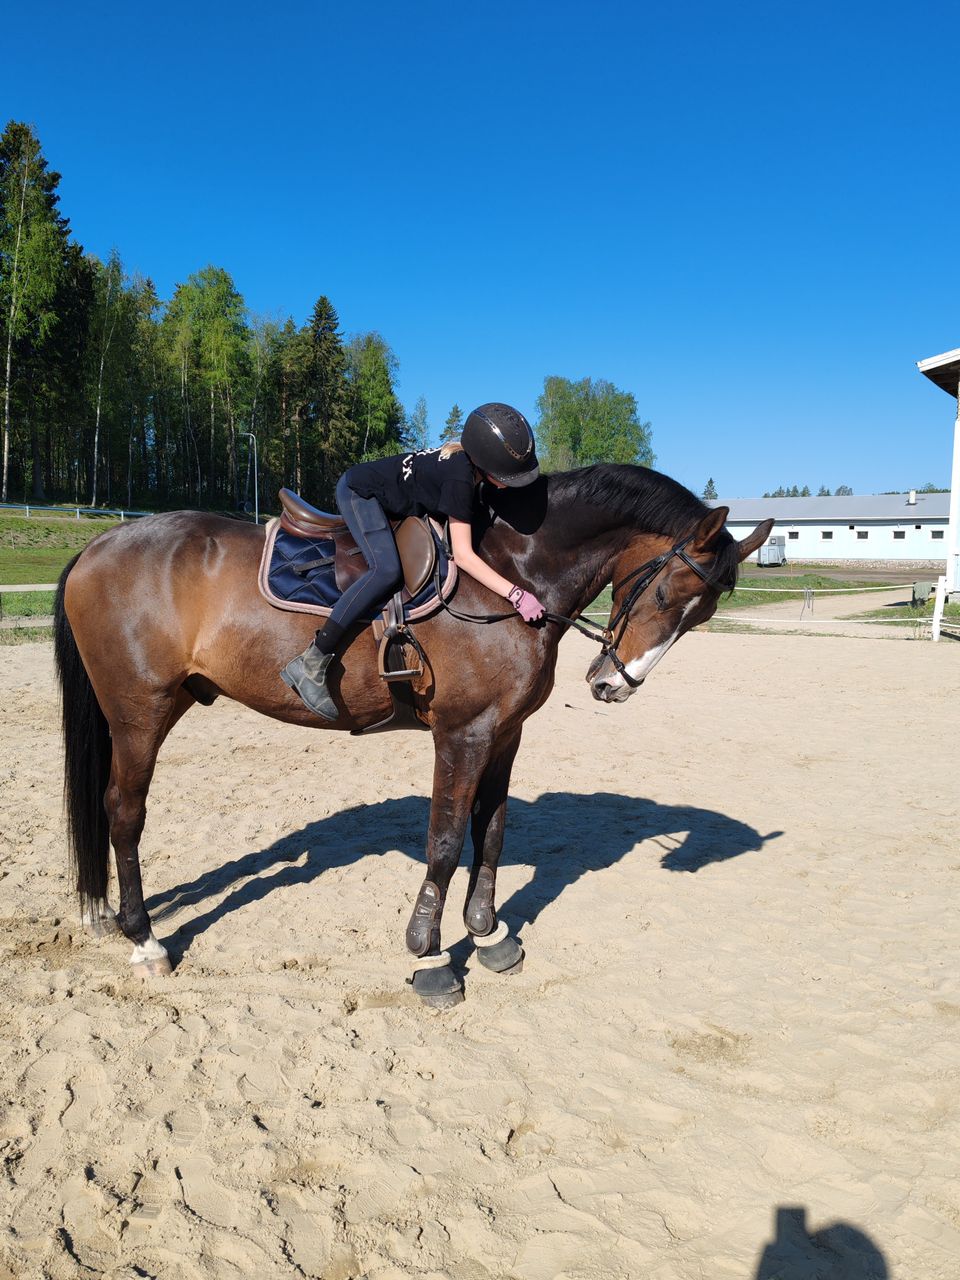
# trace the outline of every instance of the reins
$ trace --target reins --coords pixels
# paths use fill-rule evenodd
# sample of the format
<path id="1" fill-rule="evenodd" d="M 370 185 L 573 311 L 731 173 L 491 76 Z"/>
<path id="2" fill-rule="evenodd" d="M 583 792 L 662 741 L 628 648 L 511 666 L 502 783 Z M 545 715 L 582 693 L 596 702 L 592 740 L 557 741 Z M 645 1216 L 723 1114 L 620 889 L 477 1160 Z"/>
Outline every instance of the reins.
<path id="1" fill-rule="evenodd" d="M 617 651 L 626 629 L 630 613 L 639 598 L 669 561 L 676 555 L 705 582 L 709 583 L 709 576 L 684 550 L 693 533 L 667 551 L 641 565 L 613 586 L 613 594 L 636 578 L 632 587 L 606 626 L 584 618 L 576 619 L 548 611 L 543 616 L 545 620 L 574 628 L 588 638 L 600 644 L 602 656 L 608 656 L 619 673 L 631 687 L 637 687 L 640 683 L 629 674 Z M 497 614 L 469 614 L 460 612 L 443 599 L 440 587 L 439 556 L 434 573 L 437 596 L 446 611 L 459 620 L 486 625 L 520 617 L 515 611 Z"/>

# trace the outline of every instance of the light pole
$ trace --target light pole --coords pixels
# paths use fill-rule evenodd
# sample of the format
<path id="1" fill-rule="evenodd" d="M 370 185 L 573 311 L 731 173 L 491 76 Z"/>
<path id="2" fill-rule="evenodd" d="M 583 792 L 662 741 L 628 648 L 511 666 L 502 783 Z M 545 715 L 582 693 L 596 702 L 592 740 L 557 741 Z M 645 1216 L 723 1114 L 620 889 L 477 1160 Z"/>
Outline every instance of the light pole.
<path id="1" fill-rule="evenodd" d="M 255 435 L 251 432 L 240 432 L 239 434 L 247 437 L 252 441 L 253 451 L 254 487 L 255 523 L 259 524 L 258 480 L 257 443 Z"/>

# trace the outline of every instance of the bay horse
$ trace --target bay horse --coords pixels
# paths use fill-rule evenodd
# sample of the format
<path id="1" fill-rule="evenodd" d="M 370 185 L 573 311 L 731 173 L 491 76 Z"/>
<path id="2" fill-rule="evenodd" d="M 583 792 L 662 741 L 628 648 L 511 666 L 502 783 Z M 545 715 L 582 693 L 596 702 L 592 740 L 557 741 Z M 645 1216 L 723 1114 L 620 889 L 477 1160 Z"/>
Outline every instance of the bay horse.
<path id="1" fill-rule="evenodd" d="M 724 528 L 728 508 L 711 509 L 670 477 L 641 467 L 607 464 L 543 477 L 525 489 L 495 491 L 473 537 L 480 553 L 502 574 L 533 588 L 551 615 L 538 626 L 514 618 L 482 626 L 496 597 L 464 574 L 451 607 L 415 624 L 427 662 L 414 688 L 418 716 L 434 736 L 435 764 L 426 851 L 427 869 L 405 936 L 414 963 L 413 987 L 426 1002 L 441 1008 L 462 999 L 462 989 L 441 946 L 441 916 L 470 821 L 474 856 L 463 918 L 485 966 L 501 973 L 516 968 L 524 953 L 496 914 L 495 891 L 511 772 L 526 718 L 542 706 L 552 689 L 559 640 L 606 584 L 613 582 L 613 608 L 600 653 L 586 674 L 594 697 L 606 703 L 626 701 L 680 636 L 713 616 L 721 593 L 734 588 L 740 562 L 766 540 L 773 522 L 767 519 L 739 543 Z M 154 515 L 106 531 L 88 544 L 60 576 L 55 606 L 55 654 L 62 696 L 68 836 L 83 921 L 97 934 L 119 929 L 134 944 L 130 962 L 140 978 L 171 973 L 168 953 L 153 933 L 143 898 L 138 849 L 152 774 L 163 741 L 184 713 L 224 695 L 280 721 L 340 732 L 374 726 L 389 714 L 390 696 L 379 677 L 371 628 L 356 627 L 332 670 L 331 689 L 341 715 L 333 724 L 312 714 L 280 678 L 280 670 L 308 643 L 317 619 L 273 608 L 258 592 L 257 573 L 265 536 L 263 528 L 213 514 L 185 511 Z M 113 845 L 119 889 L 119 912 L 107 906 L 109 844 Z"/>

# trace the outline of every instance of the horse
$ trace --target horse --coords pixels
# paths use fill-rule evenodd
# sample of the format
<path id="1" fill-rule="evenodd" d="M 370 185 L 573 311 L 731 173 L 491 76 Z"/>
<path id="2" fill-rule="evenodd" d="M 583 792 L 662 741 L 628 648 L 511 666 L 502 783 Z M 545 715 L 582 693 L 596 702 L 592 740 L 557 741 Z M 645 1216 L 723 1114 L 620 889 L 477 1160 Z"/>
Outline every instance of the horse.
<path id="1" fill-rule="evenodd" d="M 590 627 L 580 613 L 612 582 L 613 604 L 607 628 L 592 624 L 603 647 L 585 675 L 596 700 L 620 704 L 633 695 L 680 635 L 710 619 L 723 592 L 734 589 L 741 561 L 765 541 L 774 521 L 765 520 L 740 542 L 725 529 L 728 508 L 709 508 L 678 482 L 653 470 L 624 464 L 604 464 L 540 477 L 531 487 L 493 492 L 474 530 L 475 546 L 501 574 L 534 588 L 549 613 L 538 626 L 489 612 L 494 597 L 463 574 L 454 601 L 415 626 L 426 662 L 413 690 L 417 718 L 433 734 L 435 759 L 426 849 L 427 869 L 406 931 L 415 991 L 426 1003 L 444 1009 L 464 996 L 441 941 L 441 922 L 448 888 L 471 823 L 473 859 L 463 917 L 482 964 L 496 972 L 516 971 L 524 954 L 496 913 L 496 875 L 503 843 L 509 782 L 525 721 L 552 692 L 559 640 L 571 626 Z M 331 670 L 331 691 L 341 714 L 333 723 L 311 713 L 278 673 L 308 642 L 317 620 L 270 606 L 256 587 L 264 528 L 216 514 L 180 510 L 116 526 L 91 541 L 63 570 L 55 601 L 55 658 L 61 691 L 68 842 L 83 923 L 97 935 L 118 930 L 134 944 L 129 964 L 139 978 L 161 978 L 173 971 L 167 950 L 155 937 L 144 903 L 139 858 L 146 801 L 160 746 L 182 715 L 223 695 L 282 722 L 342 733 L 377 725 L 390 713 L 390 694 L 377 675 L 376 648 L 369 625 L 355 628 Z M 107 903 L 109 844 L 113 845 L 119 892 L 118 912 Z"/>

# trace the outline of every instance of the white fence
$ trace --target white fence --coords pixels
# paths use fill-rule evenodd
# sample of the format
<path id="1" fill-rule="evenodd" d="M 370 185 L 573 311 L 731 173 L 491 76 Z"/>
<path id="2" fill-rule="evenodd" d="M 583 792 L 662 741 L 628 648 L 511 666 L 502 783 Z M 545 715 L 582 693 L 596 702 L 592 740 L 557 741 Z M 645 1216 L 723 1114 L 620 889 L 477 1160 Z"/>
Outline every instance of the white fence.
<path id="1" fill-rule="evenodd" d="M 850 618 L 834 620 L 846 623 L 853 622 L 859 625 L 914 625 L 918 638 L 925 637 L 929 629 L 930 638 L 936 642 L 944 632 L 960 640 L 960 619 L 943 616 L 946 580 L 942 576 L 938 581 L 933 617 Z M 742 587 L 743 591 L 802 595 L 800 617 L 801 622 L 808 610 L 813 614 L 814 598 L 818 595 L 832 596 L 846 593 L 863 594 L 872 591 L 887 591 L 912 588 L 912 584 L 892 584 L 863 588 L 839 588 L 831 589 Z M 0 623 L 3 623 L 3 594 L 25 594 L 55 591 L 57 584 L 0 584 Z M 720 611 L 715 616 L 715 620 L 760 625 L 777 622 L 774 618 L 753 617 L 738 611 Z M 26 615 L 15 618 L 14 625 L 31 626 L 31 617 Z M 592 612 L 583 615 L 591 618 L 604 619 L 608 614 Z"/>
<path id="2" fill-rule="evenodd" d="M 51 513 L 66 518 L 74 518 L 79 521 L 83 516 L 93 517 L 100 516 L 118 516 L 122 522 L 129 518 L 138 518 L 154 513 L 135 510 L 97 508 L 77 506 L 55 507 L 30 504 L 21 504 L 1 503 L 0 511 L 21 511 L 25 513 L 26 518 L 30 518 L 32 513 Z"/>

